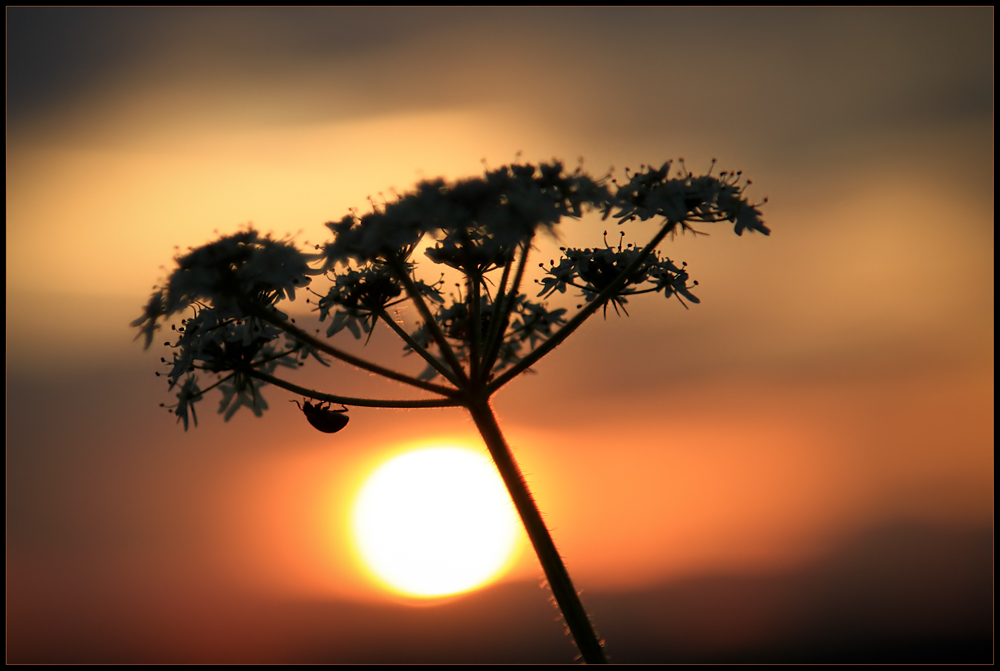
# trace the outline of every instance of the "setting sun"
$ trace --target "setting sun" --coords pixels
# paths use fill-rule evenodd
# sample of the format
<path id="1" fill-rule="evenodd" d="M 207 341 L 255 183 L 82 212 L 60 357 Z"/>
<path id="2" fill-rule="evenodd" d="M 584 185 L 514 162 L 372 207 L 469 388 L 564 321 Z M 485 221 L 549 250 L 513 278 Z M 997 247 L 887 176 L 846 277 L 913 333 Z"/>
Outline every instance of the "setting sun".
<path id="1" fill-rule="evenodd" d="M 466 448 L 436 447 L 408 452 L 381 465 L 366 481 L 355 501 L 352 517 L 353 536 L 359 553 L 366 567 L 391 589 L 410 596 L 423 597 L 441 596 L 469 590 L 488 582 L 510 565 L 518 544 L 518 525 L 513 506 L 498 474 L 486 455 Z"/>

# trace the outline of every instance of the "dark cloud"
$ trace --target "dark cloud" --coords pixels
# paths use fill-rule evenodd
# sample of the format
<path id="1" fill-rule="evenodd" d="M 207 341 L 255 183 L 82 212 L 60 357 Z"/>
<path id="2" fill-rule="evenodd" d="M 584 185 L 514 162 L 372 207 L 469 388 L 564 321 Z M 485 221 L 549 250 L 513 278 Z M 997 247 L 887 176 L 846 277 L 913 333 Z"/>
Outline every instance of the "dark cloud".
<path id="1" fill-rule="evenodd" d="M 230 121 L 297 123 L 449 105 L 501 103 L 528 114 L 584 129 L 617 126 L 655 135 L 669 128 L 691 128 L 737 138 L 756 136 L 783 150 L 820 141 L 836 141 L 865 127 L 879 132 L 903 124 L 937 124 L 944 119 L 989 118 L 992 108 L 992 36 L 989 8 L 833 9 L 746 9 L 590 8 L 568 9 L 328 8 L 270 9 L 112 8 L 13 8 L 8 13 L 8 115 L 12 126 L 46 115 L 71 115 L 96 108 L 113 116 L 122 96 L 162 88 L 189 102 L 171 111 L 181 123 L 219 114 Z"/>

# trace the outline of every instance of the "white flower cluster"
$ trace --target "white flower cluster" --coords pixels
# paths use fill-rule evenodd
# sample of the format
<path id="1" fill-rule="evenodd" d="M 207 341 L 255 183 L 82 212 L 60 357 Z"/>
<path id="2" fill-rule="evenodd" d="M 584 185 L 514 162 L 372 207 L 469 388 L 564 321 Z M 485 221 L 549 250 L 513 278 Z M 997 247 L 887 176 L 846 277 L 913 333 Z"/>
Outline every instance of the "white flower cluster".
<path id="1" fill-rule="evenodd" d="M 610 299 L 616 310 L 620 308 L 626 313 L 627 296 L 653 292 L 662 292 L 668 298 L 675 296 L 683 303 L 682 296 L 693 303 L 700 303 L 699 299 L 689 291 L 697 282 L 688 287 L 689 276 L 684 263 L 679 268 L 673 261 L 654 250 L 640 261 L 641 250 L 631 244 L 623 248 L 620 241 L 617 248 L 609 246 L 605 240 L 605 248 L 560 248 L 564 255 L 557 265 L 553 260 L 547 269 L 543 263 L 538 265 L 546 270 L 546 276 L 536 282 L 542 286 L 539 297 L 548 297 L 556 292 L 565 293 L 568 287 L 576 287 L 587 301 L 593 300 L 615 282 L 623 272 L 632 267 L 619 288 Z"/>
<path id="2" fill-rule="evenodd" d="M 250 229 L 220 239 L 176 258 L 177 267 L 170 276 L 165 287 L 155 289 L 144 309 L 144 314 L 130 324 L 138 327 L 148 349 L 161 319 L 184 311 L 193 305 L 207 304 L 225 313 L 225 317 L 239 319 L 245 316 L 247 304 L 272 305 L 283 298 L 294 299 L 296 289 L 309 285 L 311 276 L 322 273 L 307 266 L 310 258 L 288 242 L 275 240 Z"/>
<path id="3" fill-rule="evenodd" d="M 405 300 L 399 298 L 403 291 L 399 281 L 384 264 L 368 263 L 358 269 L 348 269 L 333 277 L 334 283 L 326 295 L 318 301 L 320 322 L 325 321 L 332 309 L 338 308 L 326 333 L 327 338 L 347 327 L 357 339 L 364 333 L 369 333 L 379 315 L 389 308 Z"/>
<path id="4" fill-rule="evenodd" d="M 334 238 L 309 256 L 288 241 L 275 240 L 250 228 L 182 254 L 165 285 L 155 290 L 139 318 L 132 322 L 148 347 L 165 319 L 191 308 L 194 314 L 180 326 L 168 375 L 171 389 L 183 379 L 174 411 L 186 426 L 194 405 L 210 388 L 221 387 L 227 420 L 240 406 L 259 414 L 268 406 L 259 393 L 262 373 L 272 383 L 285 384 L 269 374 L 278 366 L 294 366 L 310 355 L 325 365 L 321 351 L 388 377 L 447 395 L 454 391 L 424 381 L 440 374 L 455 387 L 485 385 L 507 367 L 506 378 L 514 377 L 555 346 L 599 307 L 625 310 L 629 296 L 653 291 L 697 303 L 687 271 L 653 249 L 668 231 L 691 230 L 694 223 L 731 221 L 738 235 L 747 230 L 769 234 L 757 205 L 747 201 L 740 173 L 694 176 L 685 169 L 671 177 L 671 162 L 627 174 L 627 183 L 592 178 L 578 169 L 568 174 L 560 163 L 512 165 L 486 172 L 484 176 L 450 183 L 438 180 L 420 182 L 414 190 L 359 217 L 353 213 L 327 225 Z M 520 293 L 525 263 L 538 230 L 550 230 L 565 217 L 578 218 L 589 208 L 622 222 L 663 218 L 661 233 L 646 247 L 564 248 L 560 262 L 550 261 L 538 295 L 545 298 L 573 287 L 581 292 L 589 306 L 568 322 L 563 308 L 552 310 Z M 326 275 L 332 284 L 326 294 L 318 294 L 319 321 L 329 320 L 327 337 L 345 329 L 360 339 L 382 318 L 403 341 L 407 353 L 417 352 L 430 366 L 420 378 L 413 378 L 345 354 L 298 329 L 275 306 L 282 300 L 290 300 L 317 275 Z M 441 297 L 441 283 L 427 284 L 415 277 L 412 254 L 425 235 L 434 241 L 425 253 L 429 261 L 456 269 L 465 276 L 465 295 Z M 387 311 L 406 300 L 416 307 L 423 321 L 408 333 Z M 204 390 L 193 376 L 198 369 L 219 375 L 218 381 Z"/>
<path id="5" fill-rule="evenodd" d="M 736 235 L 741 235 L 744 230 L 758 231 L 767 236 L 771 231 L 763 224 L 758 206 L 749 203 L 743 195 L 750 182 L 740 183 L 741 173 L 721 172 L 719 179 L 709 175 L 695 176 L 685 170 L 676 178 L 669 177 L 672 162 L 667 161 L 658 170 L 646 165 L 641 171 L 629 175 L 629 183 L 618 186 L 616 196 L 605 212 L 605 220 L 613 209 L 620 223 L 636 219 L 645 220 L 655 217 L 662 217 L 670 224 L 690 230 L 689 222 L 715 222 L 727 220 L 734 223 Z"/>
<path id="6" fill-rule="evenodd" d="M 487 172 L 484 177 L 462 180 L 450 185 L 441 180 L 422 182 L 411 192 L 360 218 L 351 215 L 327 224 L 335 239 L 323 247 L 324 270 L 329 270 L 339 263 L 367 263 L 390 253 L 406 257 L 423 235 L 430 235 L 439 241 L 437 248 L 428 252 L 429 259 L 471 272 L 481 272 L 503 265 L 518 245 L 531 238 L 539 227 L 551 228 L 564 217 L 580 217 L 586 206 L 602 207 L 611 198 L 606 186 L 579 171 L 566 175 L 560 162 L 538 165 L 513 165 Z"/>
<path id="7" fill-rule="evenodd" d="M 308 286 L 311 276 L 320 273 L 308 267 L 308 258 L 288 242 L 274 240 L 251 229 L 218 240 L 177 258 L 177 266 L 164 287 L 155 289 L 144 309 L 144 314 L 130 324 L 139 329 L 148 348 L 163 319 L 191 308 L 194 317 L 182 320 L 176 343 L 164 343 L 174 349 L 172 361 L 162 360 L 171 367 L 167 375 L 171 390 L 183 378 L 174 412 L 187 428 L 189 410 L 197 423 L 192 405 L 207 391 L 198 387 L 194 370 L 201 369 L 220 374 L 233 371 L 211 387 L 222 387 L 223 401 L 220 410 L 228 420 L 239 407 L 248 406 L 259 416 L 268 406 L 258 391 L 261 383 L 244 373 L 247 366 L 269 373 L 277 366 L 297 366 L 295 359 L 287 357 L 294 352 L 319 357 L 315 352 L 287 337 L 284 348 L 274 342 L 287 333 L 253 315 L 254 307 L 269 308 L 282 298 L 294 299 L 296 288 Z"/>

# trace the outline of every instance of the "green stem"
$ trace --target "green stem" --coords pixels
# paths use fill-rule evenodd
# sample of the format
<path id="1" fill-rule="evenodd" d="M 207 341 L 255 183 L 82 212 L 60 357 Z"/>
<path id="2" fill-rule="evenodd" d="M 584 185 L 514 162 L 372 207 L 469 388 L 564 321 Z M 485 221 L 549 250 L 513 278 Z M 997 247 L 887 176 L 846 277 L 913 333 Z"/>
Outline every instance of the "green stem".
<path id="1" fill-rule="evenodd" d="M 338 403 L 350 406 L 390 408 L 426 408 L 453 407 L 462 405 L 462 401 L 451 399 L 397 400 L 386 400 L 349 397 L 323 393 L 298 385 L 248 367 L 242 372 L 255 378 L 309 398 L 325 402 Z"/>
<path id="2" fill-rule="evenodd" d="M 607 663 L 602 646 L 584 608 L 520 470 L 501 432 L 486 395 L 478 395 L 468 400 L 467 406 L 486 444 L 515 505 L 544 571 L 550 587 L 563 614 L 566 623 L 586 663 Z"/>
<path id="3" fill-rule="evenodd" d="M 501 375 L 488 386 L 489 393 L 493 393 L 536 362 L 560 344 L 622 288 L 638 266 L 644 262 L 666 235 L 675 228 L 675 224 L 667 221 L 658 233 L 621 273 L 599 294 L 550 338 L 516 364 Z"/>

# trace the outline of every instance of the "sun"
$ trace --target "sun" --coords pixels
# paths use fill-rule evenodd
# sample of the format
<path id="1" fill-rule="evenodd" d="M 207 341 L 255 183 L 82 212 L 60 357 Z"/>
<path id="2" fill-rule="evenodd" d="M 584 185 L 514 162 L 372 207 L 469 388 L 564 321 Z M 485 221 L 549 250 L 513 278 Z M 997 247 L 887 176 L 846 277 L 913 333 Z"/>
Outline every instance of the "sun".
<path id="1" fill-rule="evenodd" d="M 520 527 L 509 496 L 494 466 L 483 453 L 462 447 L 433 447 L 407 452 L 384 463 L 366 480 L 355 501 L 351 523 L 355 545 L 366 567 L 385 585 L 394 591 L 413 597 L 437 597 L 470 590 L 489 582 L 509 567 L 520 544 Z"/>

